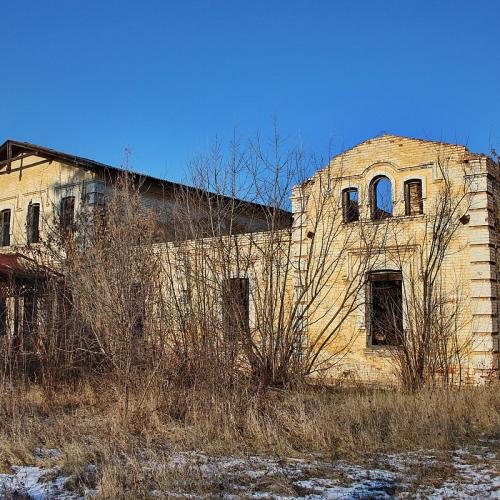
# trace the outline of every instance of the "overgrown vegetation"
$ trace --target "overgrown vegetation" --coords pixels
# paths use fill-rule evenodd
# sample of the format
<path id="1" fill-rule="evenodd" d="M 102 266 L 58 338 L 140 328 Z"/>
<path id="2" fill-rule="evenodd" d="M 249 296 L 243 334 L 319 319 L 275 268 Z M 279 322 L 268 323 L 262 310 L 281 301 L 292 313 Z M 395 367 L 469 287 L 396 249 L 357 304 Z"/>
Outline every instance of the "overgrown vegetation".
<path id="1" fill-rule="evenodd" d="M 312 386 L 293 391 L 272 390 L 257 394 L 247 388 L 216 395 L 210 392 L 157 386 L 143 401 L 143 391 L 140 386 L 129 391 L 130 419 L 123 421 L 121 395 L 112 389 L 114 382 L 104 378 L 50 389 L 31 384 L 25 388 L 3 389 L 0 400 L 0 416 L 3 424 L 0 431 L 1 465 L 5 472 L 11 464 L 40 463 L 33 451 L 39 447 L 59 448 L 63 454 L 50 462 L 60 465 L 64 475 L 77 475 L 76 486 L 99 484 L 102 498 L 119 497 L 125 491 L 145 494 L 160 486 L 166 489 L 175 481 L 188 480 L 179 469 L 166 469 L 159 466 L 168 462 L 174 452 L 192 450 L 218 455 L 256 454 L 275 457 L 301 457 L 317 451 L 327 459 L 365 460 L 373 453 L 421 449 L 446 450 L 468 444 L 476 444 L 479 439 L 497 438 L 500 421 L 500 398 L 497 386 L 451 390 L 424 390 L 416 394 L 405 394 L 396 391 L 338 387 L 324 388 Z M 90 479 L 85 473 L 87 464 L 98 465 L 98 474 Z"/>
<path id="2" fill-rule="evenodd" d="M 442 195 L 429 215 L 417 268 L 404 277 L 409 308 L 405 333 L 396 338 L 398 346 L 393 357 L 400 384 L 384 390 L 352 384 L 343 386 L 322 377 L 349 348 L 356 333 L 339 335 L 363 303 L 368 274 L 377 269 L 381 249 L 389 239 L 400 243 L 392 257 L 403 268 L 408 247 L 403 226 L 387 219 L 372 222 L 362 216 L 352 225 L 344 225 L 345 208 L 330 197 L 340 189 L 341 175 L 324 169 L 313 191 L 308 191 L 307 172 L 319 164 L 295 149 L 282 154 L 277 134 L 270 156 L 257 140 L 245 151 L 235 143 L 228 161 L 221 159 L 219 149 L 195 164 L 193 179 L 199 190 L 179 189 L 169 195 L 170 212 L 142 205 L 139 178 L 126 175 L 114 180 L 103 204 L 86 204 L 76 218 L 68 222 L 66 213 L 45 221 L 43 246 L 32 254 L 44 277 L 35 295 L 39 305 L 37 321 L 23 328 L 23 345 L 8 344 L 3 356 L 0 390 L 1 465 L 35 461 L 33 450 L 42 446 L 62 449 L 61 466 L 85 483 L 85 465 L 99 464 L 98 480 L 103 497 L 115 497 L 126 488 L 140 495 L 169 480 L 168 472 L 152 470 L 144 477 L 144 461 L 162 463 L 175 450 L 198 450 L 227 454 L 255 453 L 288 456 L 318 452 L 330 458 L 357 457 L 371 453 L 429 448 L 448 449 L 484 438 L 497 438 L 500 421 L 500 399 L 497 385 L 455 390 L 449 368 L 459 363 L 465 348 L 457 343 L 461 330 L 458 291 L 452 305 L 441 287 L 441 269 L 451 240 L 459 230 L 465 195 L 444 183 Z M 287 224 L 287 197 L 295 184 L 294 200 L 299 218 Z M 346 260 L 349 250 L 357 254 L 345 279 Z M 260 206 L 243 204 L 236 197 L 244 196 Z"/>

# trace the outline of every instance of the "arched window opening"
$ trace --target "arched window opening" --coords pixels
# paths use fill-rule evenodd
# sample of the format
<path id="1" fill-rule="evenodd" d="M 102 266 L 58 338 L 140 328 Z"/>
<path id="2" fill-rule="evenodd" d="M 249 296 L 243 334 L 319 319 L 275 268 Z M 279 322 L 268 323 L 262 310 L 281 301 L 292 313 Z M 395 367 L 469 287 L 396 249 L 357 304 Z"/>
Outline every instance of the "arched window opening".
<path id="1" fill-rule="evenodd" d="M 369 345 L 376 346 L 397 346 L 402 344 L 403 334 L 403 318 L 402 275 L 400 271 L 379 271 L 368 274 L 368 282 L 369 312 L 368 319 Z"/>
<path id="2" fill-rule="evenodd" d="M 392 217 L 393 206 L 392 201 L 392 188 L 390 180 L 385 176 L 377 176 L 371 183 L 370 195 L 371 211 L 372 219 L 377 220 Z"/>
<path id="3" fill-rule="evenodd" d="M 358 190 L 355 188 L 347 188 L 342 191 L 342 196 L 343 216 L 344 222 L 351 222 L 359 220 L 359 203 Z"/>
<path id="4" fill-rule="evenodd" d="M 405 214 L 408 216 L 419 215 L 423 213 L 422 183 L 421 179 L 413 179 L 405 182 L 404 186 L 405 208 Z"/>

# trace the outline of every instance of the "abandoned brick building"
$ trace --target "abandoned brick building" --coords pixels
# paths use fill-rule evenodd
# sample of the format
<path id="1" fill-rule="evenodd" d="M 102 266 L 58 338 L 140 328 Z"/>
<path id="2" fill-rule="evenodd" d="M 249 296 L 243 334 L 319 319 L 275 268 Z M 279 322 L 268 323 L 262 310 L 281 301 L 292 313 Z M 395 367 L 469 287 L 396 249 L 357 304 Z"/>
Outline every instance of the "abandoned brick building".
<path id="1" fill-rule="evenodd" d="M 383 135 L 366 141 L 334 157 L 327 166 L 291 191 L 292 214 L 282 211 L 280 227 L 290 231 L 295 273 L 289 282 L 291 301 L 304 302 L 302 325 L 306 338 L 322 338 L 334 323 L 333 312 L 352 282 L 361 280 L 364 285 L 354 288 L 353 304 L 326 350 L 334 361 L 331 373 L 350 373 L 367 380 L 384 380 L 392 374 L 392 350 L 398 349 L 402 333 L 410 326 L 404 302 L 408 297 L 412 277 L 421 264 L 424 242 L 429 226 L 429 217 L 442 193 L 442 186 L 447 183 L 455 187 L 466 186 L 467 195 L 459 205 L 460 224 L 447 248 L 440 283 L 448 303 L 459 303 L 456 289 L 460 288 L 460 325 L 458 339 L 464 346 L 464 373 L 467 378 L 479 379 L 491 376 L 498 363 L 498 231 L 497 210 L 500 194 L 498 188 L 499 166 L 485 155 L 471 153 L 463 146 L 388 135 Z M 44 221 L 50 213 L 57 212 L 61 224 L 70 225 L 83 206 L 104 204 L 107 190 L 121 170 L 100 163 L 31 144 L 9 140 L 0 147 L 0 282 L 0 336 L 4 339 L 26 338 L 26 332 L 36 321 L 37 305 L 31 290 L 44 276 L 29 252 L 44 240 Z M 160 245 L 179 237 L 169 229 L 168 214 L 175 211 L 175 190 L 181 185 L 141 175 L 141 192 L 146 206 L 166 208 L 165 231 L 159 238 Z M 256 233 L 264 239 L 268 228 L 267 207 L 238 200 L 237 232 L 242 235 Z M 310 294 L 300 294 L 308 267 L 320 260 L 336 259 L 336 272 L 314 297 L 315 305 L 306 304 Z M 238 291 L 250 329 L 256 320 L 246 282 L 252 277 L 238 275 Z M 370 230 L 373 235 L 369 257 L 365 258 L 360 245 L 346 239 L 345 235 L 363 234 L 365 238 Z M 320 211 L 314 200 L 327 200 L 330 209 Z M 329 239 L 328 252 L 320 256 L 323 247 L 317 243 Z M 392 316 L 391 324 L 380 321 L 390 308 Z M 337 222 L 339 227 L 333 239 L 329 232 Z M 341 221 L 330 220 L 337 211 L 341 214 Z M 400 312 L 393 314 L 394 303 Z M 211 193 L 196 193 L 204 197 Z"/>

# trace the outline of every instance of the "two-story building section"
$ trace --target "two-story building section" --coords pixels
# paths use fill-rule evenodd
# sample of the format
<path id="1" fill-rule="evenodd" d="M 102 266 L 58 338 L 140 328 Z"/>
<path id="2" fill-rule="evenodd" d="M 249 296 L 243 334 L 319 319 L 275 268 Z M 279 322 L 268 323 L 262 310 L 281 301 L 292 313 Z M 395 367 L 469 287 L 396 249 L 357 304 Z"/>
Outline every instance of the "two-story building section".
<path id="1" fill-rule="evenodd" d="M 498 165 L 484 154 L 474 154 L 463 146 L 385 134 L 368 140 L 332 158 L 328 166 L 303 184 L 295 188 L 292 196 L 297 248 L 296 256 L 314 263 L 307 251 L 313 231 L 315 240 L 325 241 L 334 221 L 318 224 L 314 214 L 319 199 L 330 196 L 343 214 L 342 229 L 329 249 L 325 260 L 342 264 L 334 283 L 324 287 L 326 297 L 319 293 L 316 299 L 319 304 L 308 317 L 308 338 L 321 337 L 332 316 L 328 310 L 335 310 L 353 281 L 362 278 L 363 284 L 357 291 L 357 304 L 339 330 L 327 351 L 333 357 L 336 374 L 353 374 L 363 379 L 384 381 L 401 359 L 398 350 L 403 340 L 409 344 L 408 358 L 417 351 L 416 342 L 425 343 L 426 339 L 416 339 L 417 331 L 435 328 L 423 324 L 422 311 L 441 308 L 440 318 L 453 317 L 454 325 L 439 325 L 441 329 L 453 330 L 460 359 L 450 361 L 449 371 L 462 372 L 457 378 L 488 378 L 498 367 L 498 232 L 499 174 Z M 363 236 L 365 248 L 344 236 L 356 233 Z M 370 255 L 362 268 L 359 263 L 367 251 Z M 422 299 L 424 284 L 426 292 L 435 298 Z M 299 270 L 304 274 L 308 266 L 305 262 Z M 318 253 L 325 246 L 315 244 Z M 340 262 L 338 253 L 346 257 Z M 390 322 L 381 320 L 390 315 Z M 407 359 L 408 364 L 419 360 Z"/>
<path id="2" fill-rule="evenodd" d="M 298 329 L 295 360 L 328 367 L 328 374 L 334 377 L 351 375 L 361 380 L 390 381 L 403 361 L 412 365 L 416 373 L 432 348 L 441 365 L 432 367 L 438 375 L 456 380 L 484 380 L 498 372 L 498 311 L 499 165 L 486 155 L 472 153 L 464 146 L 385 134 L 368 140 L 332 158 L 327 166 L 291 192 L 292 214 L 280 210 L 279 225 L 269 228 L 270 213 L 276 209 L 214 194 L 151 177 L 132 175 L 139 182 L 144 206 L 161 211 L 165 228 L 160 248 L 186 236 L 176 231 L 175 214 L 180 208 L 178 193 L 189 192 L 202 201 L 198 208 L 200 219 L 214 198 L 234 204 L 232 230 L 252 242 L 246 235 L 258 234 L 259 243 L 269 238 L 272 246 L 278 228 L 287 248 L 278 253 L 288 260 L 283 300 L 293 311 L 280 314 L 280 323 Z M 102 204 L 122 170 L 93 161 L 24 142 L 6 141 L 0 149 L 0 335 L 14 337 L 33 311 L 32 298 L 25 292 L 40 273 L 28 250 L 46 237 L 44 223 L 57 215 L 59 223 L 70 224 L 83 207 Z M 236 322 L 257 346 L 264 334 L 258 332 L 259 320 L 254 301 L 264 267 L 259 259 L 276 259 L 278 254 L 255 253 L 249 260 L 248 275 L 234 274 L 237 297 L 242 296 L 240 321 Z M 254 253 L 259 245 L 247 245 Z M 244 317 L 247 327 L 240 324 Z"/>

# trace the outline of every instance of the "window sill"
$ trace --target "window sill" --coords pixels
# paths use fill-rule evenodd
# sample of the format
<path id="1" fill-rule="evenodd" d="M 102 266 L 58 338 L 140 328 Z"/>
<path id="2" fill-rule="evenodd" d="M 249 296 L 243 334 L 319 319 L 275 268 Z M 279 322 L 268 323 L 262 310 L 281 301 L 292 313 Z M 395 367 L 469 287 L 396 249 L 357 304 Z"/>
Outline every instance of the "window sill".
<path id="1" fill-rule="evenodd" d="M 351 225 L 363 223 L 380 224 L 389 221 L 417 220 L 424 219 L 426 214 L 420 214 L 418 215 L 397 215 L 389 217 L 382 219 L 363 219 L 355 221 L 351 221 L 349 222 L 343 221 L 343 225 Z"/>
<path id="2" fill-rule="evenodd" d="M 366 346 L 364 350 L 365 354 L 369 356 L 388 357 L 393 356 L 394 352 L 401 348 L 398 346 L 381 346 L 374 345 L 372 346 Z"/>

